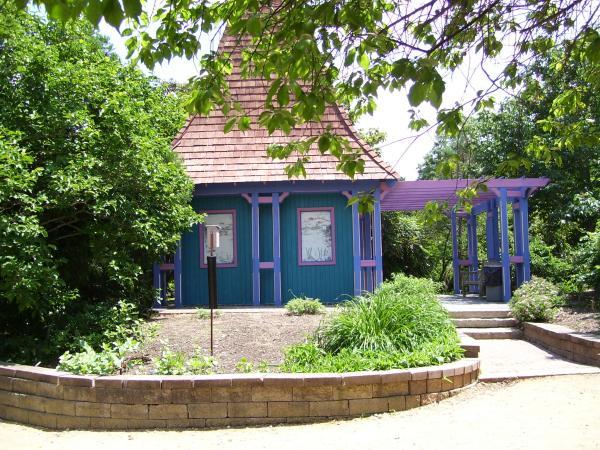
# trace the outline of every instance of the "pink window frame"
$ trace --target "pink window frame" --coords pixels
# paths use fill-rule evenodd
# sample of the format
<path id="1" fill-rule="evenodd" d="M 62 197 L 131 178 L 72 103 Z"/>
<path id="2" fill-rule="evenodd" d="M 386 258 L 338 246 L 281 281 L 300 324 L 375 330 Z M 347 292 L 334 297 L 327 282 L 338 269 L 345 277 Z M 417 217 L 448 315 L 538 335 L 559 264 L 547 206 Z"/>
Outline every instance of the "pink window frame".
<path id="1" fill-rule="evenodd" d="M 298 266 L 313 266 L 336 265 L 336 240 L 335 217 L 335 207 L 311 207 L 309 208 L 297 208 L 297 228 L 298 250 Z M 301 217 L 302 212 L 310 212 L 312 211 L 329 211 L 331 220 L 332 246 L 332 261 L 321 261 L 317 262 L 313 261 L 302 261 L 302 240 Z"/>
<path id="2" fill-rule="evenodd" d="M 237 226 L 236 209 L 228 209 L 226 210 L 204 210 L 198 212 L 205 214 L 232 214 L 233 243 L 233 263 L 218 263 L 217 268 L 233 268 L 238 267 L 237 242 Z M 207 268 L 207 264 L 204 261 L 204 228 L 203 224 L 199 224 L 200 252 L 200 268 Z"/>

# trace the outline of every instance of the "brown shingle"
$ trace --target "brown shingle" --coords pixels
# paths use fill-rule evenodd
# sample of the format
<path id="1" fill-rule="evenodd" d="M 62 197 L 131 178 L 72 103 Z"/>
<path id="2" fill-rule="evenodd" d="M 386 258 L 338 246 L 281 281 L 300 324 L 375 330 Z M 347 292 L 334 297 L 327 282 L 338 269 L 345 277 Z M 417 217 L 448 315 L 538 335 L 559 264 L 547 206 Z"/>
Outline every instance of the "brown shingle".
<path id="1" fill-rule="evenodd" d="M 359 138 L 346 113 L 336 105 L 328 106 L 320 122 L 311 122 L 298 125 L 288 136 L 278 130 L 271 135 L 257 124 L 258 117 L 263 110 L 268 88 L 268 81 L 255 78 L 243 79 L 239 69 L 239 57 L 241 45 L 248 45 L 250 41 L 245 38 L 241 40 L 225 34 L 219 45 L 219 51 L 231 53 L 234 64 L 232 72 L 228 79 L 232 97 L 239 102 L 252 121 L 250 130 L 243 132 L 235 129 L 226 134 L 223 129 L 227 119 L 220 111 L 213 110 L 208 117 L 196 116 L 189 118 L 173 142 L 174 151 L 180 156 L 188 174 L 196 184 L 208 183 L 284 181 L 289 179 L 284 171 L 285 165 L 296 160 L 297 156 L 292 155 L 287 161 L 273 160 L 267 157 L 266 150 L 270 144 L 283 144 L 302 138 L 319 135 L 329 127 L 339 136 L 347 138 L 353 147 L 361 152 L 361 157 L 365 162 L 364 173 L 355 175 L 358 180 L 371 180 L 396 179 L 397 175 L 370 147 Z M 338 162 L 332 155 L 322 155 L 315 144 L 309 151 L 310 162 L 305 165 L 308 180 L 328 180 L 349 179 L 346 175 L 336 169 Z"/>

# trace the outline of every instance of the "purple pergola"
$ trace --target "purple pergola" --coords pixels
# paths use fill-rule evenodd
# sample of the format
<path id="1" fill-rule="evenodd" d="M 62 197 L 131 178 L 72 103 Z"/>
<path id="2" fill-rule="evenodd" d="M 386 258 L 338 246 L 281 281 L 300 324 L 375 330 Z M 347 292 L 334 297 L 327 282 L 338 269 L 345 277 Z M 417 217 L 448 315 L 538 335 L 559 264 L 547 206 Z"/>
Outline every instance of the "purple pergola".
<path id="1" fill-rule="evenodd" d="M 478 267 L 477 244 L 477 216 L 486 212 L 486 238 L 488 259 L 500 262 L 503 269 L 503 281 L 502 296 L 504 301 L 509 301 L 511 297 L 510 265 L 514 264 L 516 268 L 516 281 L 517 287 L 531 278 L 530 267 L 528 210 L 528 199 L 535 191 L 549 183 L 548 178 L 520 178 L 518 179 L 500 179 L 482 180 L 464 179 L 442 180 L 425 180 L 397 182 L 382 194 L 381 207 L 382 211 L 414 211 L 423 209 L 427 203 L 433 201 L 446 202 L 450 209 L 453 251 L 454 291 L 460 294 L 460 268 L 465 265 L 475 271 Z M 487 191 L 482 191 L 472 201 L 471 211 L 457 210 L 458 197 L 457 192 L 478 182 L 483 182 L 487 187 Z M 467 224 L 467 259 L 459 259 L 458 236 L 458 224 L 463 219 Z M 514 255 L 510 256 L 508 206 L 512 204 L 513 214 Z"/>

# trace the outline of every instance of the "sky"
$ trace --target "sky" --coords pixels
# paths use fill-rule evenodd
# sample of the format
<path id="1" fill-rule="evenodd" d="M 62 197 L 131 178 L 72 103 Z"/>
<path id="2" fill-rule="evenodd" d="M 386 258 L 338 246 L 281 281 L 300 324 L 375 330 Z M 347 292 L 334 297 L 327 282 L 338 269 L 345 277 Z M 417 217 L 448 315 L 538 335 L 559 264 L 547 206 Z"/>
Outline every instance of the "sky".
<path id="1" fill-rule="evenodd" d="M 382 156 L 396 171 L 400 176 L 407 180 L 415 180 L 418 175 L 418 165 L 422 162 L 424 157 L 431 149 L 435 141 L 435 130 L 417 133 L 409 129 L 410 107 L 405 92 L 401 91 L 392 93 L 383 90 L 378 96 L 378 107 L 372 116 L 365 115 L 355 124 L 358 129 L 376 128 L 386 133 L 387 139 L 381 146 Z M 453 73 L 444 75 L 446 90 L 441 108 L 453 107 L 456 103 L 461 104 L 475 96 L 477 91 L 488 89 L 491 83 L 479 66 L 479 59 L 477 55 L 470 55 L 465 58 L 465 63 Z M 165 81 L 172 80 L 183 83 L 198 73 L 198 67 L 193 61 L 177 58 L 155 68 L 152 73 Z M 126 55 L 124 40 L 116 30 L 101 22 L 100 32 L 108 37 L 118 55 L 124 60 Z M 425 106 L 419 109 L 419 114 L 431 123 L 435 122 L 436 110 L 432 107 Z M 494 67 L 486 67 L 493 77 L 504 65 L 498 65 Z M 496 101 L 503 97 L 495 93 Z"/>

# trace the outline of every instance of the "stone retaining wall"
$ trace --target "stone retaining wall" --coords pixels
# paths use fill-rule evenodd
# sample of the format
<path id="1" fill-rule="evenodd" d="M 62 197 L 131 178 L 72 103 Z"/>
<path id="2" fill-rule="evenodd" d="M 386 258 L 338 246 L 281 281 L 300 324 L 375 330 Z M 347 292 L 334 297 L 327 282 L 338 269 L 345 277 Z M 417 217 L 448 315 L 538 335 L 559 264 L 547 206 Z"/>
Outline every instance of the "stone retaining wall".
<path id="1" fill-rule="evenodd" d="M 527 340 L 542 346 L 553 352 L 565 358 L 579 363 L 588 364 L 600 367 L 600 337 L 585 333 L 579 333 L 567 327 L 553 324 L 537 323 L 527 322 L 523 324 L 524 335 Z"/>
<path id="2" fill-rule="evenodd" d="M 319 421 L 331 418 L 343 418 L 390 411 L 401 411 L 441 400 L 476 382 L 479 371 L 479 360 L 469 358 L 440 366 L 413 369 L 337 374 L 248 374 L 193 376 L 77 376 L 50 369 L 18 365 L 0 364 L 0 418 L 53 429 L 113 429 L 192 428 L 235 426 Z"/>

